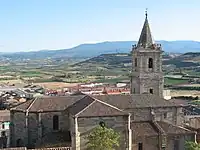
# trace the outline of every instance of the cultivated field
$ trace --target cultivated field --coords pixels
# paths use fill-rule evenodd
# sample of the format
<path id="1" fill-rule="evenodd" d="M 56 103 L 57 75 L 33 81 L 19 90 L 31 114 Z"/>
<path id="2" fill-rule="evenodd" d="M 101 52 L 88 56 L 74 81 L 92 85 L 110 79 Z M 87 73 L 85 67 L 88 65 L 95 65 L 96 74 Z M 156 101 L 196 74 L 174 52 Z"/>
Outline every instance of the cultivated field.
<path id="1" fill-rule="evenodd" d="M 73 87 L 78 85 L 78 83 L 71 83 L 57 82 L 45 82 L 41 83 L 34 83 L 35 85 L 39 85 L 47 89 L 57 89 L 66 88 Z"/>
<path id="2" fill-rule="evenodd" d="M 200 91 L 190 90 L 171 90 L 170 93 L 171 96 L 199 96 L 200 98 Z"/>

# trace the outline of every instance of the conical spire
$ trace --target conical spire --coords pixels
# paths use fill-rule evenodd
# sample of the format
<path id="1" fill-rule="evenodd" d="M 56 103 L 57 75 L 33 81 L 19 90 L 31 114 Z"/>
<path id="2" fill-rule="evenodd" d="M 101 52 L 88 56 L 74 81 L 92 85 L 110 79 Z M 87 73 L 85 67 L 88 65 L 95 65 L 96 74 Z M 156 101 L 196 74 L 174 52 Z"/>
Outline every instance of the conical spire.
<path id="1" fill-rule="evenodd" d="M 152 46 L 153 42 L 150 29 L 148 21 L 148 16 L 147 11 L 146 9 L 145 16 L 145 20 L 142 30 L 138 43 L 138 45 L 136 46 L 141 47 L 147 48 L 151 46 Z"/>

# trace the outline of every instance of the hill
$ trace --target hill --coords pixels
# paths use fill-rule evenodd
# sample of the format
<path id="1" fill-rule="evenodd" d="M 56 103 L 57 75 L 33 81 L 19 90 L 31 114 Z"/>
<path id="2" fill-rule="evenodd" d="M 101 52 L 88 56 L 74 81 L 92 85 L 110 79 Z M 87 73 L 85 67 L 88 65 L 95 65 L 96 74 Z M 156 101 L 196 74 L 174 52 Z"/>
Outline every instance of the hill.
<path id="1" fill-rule="evenodd" d="M 120 53 L 129 53 L 131 49 L 131 45 L 135 44 L 137 42 L 135 41 L 119 41 L 117 42 L 105 42 L 93 44 L 82 44 L 78 46 L 69 49 L 55 50 L 44 50 L 40 51 L 24 52 L 10 53 L 8 54 L 0 53 L 0 58 L 3 59 L 19 60 L 20 59 L 43 59 L 50 58 L 54 59 L 59 58 L 57 59 L 76 58 L 89 58 L 97 56 L 103 54 L 107 54 L 119 52 Z M 200 42 L 192 41 L 158 41 L 156 42 L 162 44 L 163 48 L 164 51 L 168 53 L 177 53 L 196 52 L 200 52 Z"/>
<path id="2" fill-rule="evenodd" d="M 131 64 L 132 59 L 130 54 L 128 53 L 116 53 L 114 54 L 103 54 L 86 60 L 75 64 L 72 66 L 77 66 L 75 65 L 82 66 L 86 66 L 89 64 L 95 64 L 99 65 L 101 64 L 114 66 L 118 65 L 122 66 L 126 64 Z M 163 54 L 163 65 L 173 65 L 177 68 L 181 68 L 194 67 L 200 66 L 200 53 L 196 53 L 190 52 L 183 54 L 174 56 L 174 54 L 166 53 Z"/>

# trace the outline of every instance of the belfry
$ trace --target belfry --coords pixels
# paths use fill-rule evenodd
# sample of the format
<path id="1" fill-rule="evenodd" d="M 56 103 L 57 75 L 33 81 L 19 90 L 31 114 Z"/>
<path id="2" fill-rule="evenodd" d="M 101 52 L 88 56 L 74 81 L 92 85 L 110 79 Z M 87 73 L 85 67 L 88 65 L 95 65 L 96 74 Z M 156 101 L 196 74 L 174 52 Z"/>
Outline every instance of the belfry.
<path id="1" fill-rule="evenodd" d="M 161 97 L 163 97 L 163 89 L 164 81 L 162 69 L 162 49 L 160 44 L 155 44 L 153 41 L 149 24 L 147 10 L 145 13 L 145 20 L 141 33 L 138 43 L 132 47 L 132 63 L 131 84 L 131 94 L 141 94 L 148 93 L 157 95 Z"/>

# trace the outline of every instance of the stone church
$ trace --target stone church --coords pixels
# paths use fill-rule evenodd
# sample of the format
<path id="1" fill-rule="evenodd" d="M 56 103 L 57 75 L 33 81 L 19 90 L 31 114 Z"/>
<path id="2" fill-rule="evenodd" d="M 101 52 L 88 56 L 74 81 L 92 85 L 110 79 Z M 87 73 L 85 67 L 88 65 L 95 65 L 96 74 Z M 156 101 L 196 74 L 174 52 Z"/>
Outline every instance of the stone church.
<path id="1" fill-rule="evenodd" d="M 173 103 L 164 99 L 162 94 L 163 88 L 162 57 L 162 52 L 161 45 L 153 43 L 147 16 L 146 14 L 143 28 L 137 45 L 132 46 L 132 51 L 133 63 L 131 81 L 131 95 L 85 95 L 81 93 L 75 95 L 67 96 L 43 97 L 28 101 L 11 109 L 11 125 L 10 129 L 11 135 L 10 143 L 12 147 L 20 147 L 25 146 L 30 148 L 43 147 L 68 146 L 72 147 L 72 150 L 87 150 L 87 140 L 86 136 L 97 126 L 102 123 L 120 133 L 120 146 L 116 150 L 184 150 L 184 145 L 186 140 L 190 140 L 195 141 L 196 133 L 182 127 L 183 119 L 182 106 Z"/>

